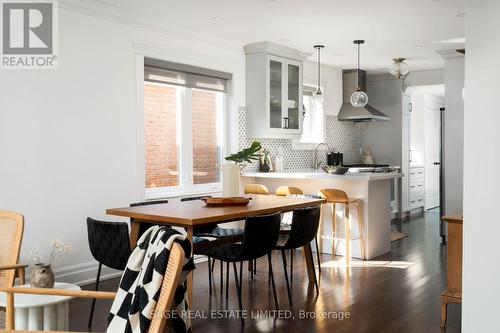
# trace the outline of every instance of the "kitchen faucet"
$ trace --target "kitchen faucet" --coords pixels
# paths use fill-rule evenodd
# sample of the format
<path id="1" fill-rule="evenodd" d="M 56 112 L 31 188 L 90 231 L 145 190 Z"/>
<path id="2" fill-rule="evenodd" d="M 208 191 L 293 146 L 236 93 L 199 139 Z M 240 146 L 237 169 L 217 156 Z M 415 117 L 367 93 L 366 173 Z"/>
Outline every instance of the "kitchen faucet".
<path id="1" fill-rule="evenodd" d="M 330 154 L 332 151 L 328 145 L 327 143 L 320 143 L 316 145 L 314 154 L 313 169 L 318 170 L 322 162 L 318 160 L 318 150 L 320 146 L 325 146 Z"/>

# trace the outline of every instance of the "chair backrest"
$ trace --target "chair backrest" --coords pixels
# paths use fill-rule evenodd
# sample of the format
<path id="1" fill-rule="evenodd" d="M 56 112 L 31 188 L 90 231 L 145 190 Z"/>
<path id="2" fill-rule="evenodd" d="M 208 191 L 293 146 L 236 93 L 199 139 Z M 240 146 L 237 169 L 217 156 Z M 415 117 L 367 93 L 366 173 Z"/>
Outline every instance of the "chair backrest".
<path id="1" fill-rule="evenodd" d="M 132 203 L 131 202 L 130 207 L 145 206 L 161 204 L 167 204 L 169 200 L 166 199 L 162 200 L 156 200 L 140 202 Z M 136 220 L 141 222 L 138 233 L 138 238 L 140 238 L 143 233 L 151 227 L 156 225 L 156 224 L 146 221 L 138 219 L 135 219 Z M 131 221 L 135 220 L 132 218 L 131 217 Z"/>
<path id="2" fill-rule="evenodd" d="M 293 213 L 291 228 L 288 237 L 288 239 L 284 247 L 288 249 L 297 248 L 301 247 L 307 244 L 313 240 L 316 236 L 318 229 L 320 221 L 320 216 L 321 206 L 315 206 L 299 209 L 294 210 Z"/>
<path id="3" fill-rule="evenodd" d="M 129 235 L 127 223 L 123 222 L 108 222 L 95 220 L 89 217 L 87 221 L 88 240 L 90 249 L 93 256 L 97 261 L 111 268 L 121 270 L 125 269 L 128 259 L 131 253 L 129 245 Z"/>
<path id="4" fill-rule="evenodd" d="M 239 255 L 239 259 L 246 260 L 256 259 L 265 255 L 269 252 L 273 250 L 279 236 L 281 217 L 281 213 L 276 213 L 274 214 L 264 215 L 248 217 L 245 222 L 244 234 L 243 238 L 241 251 Z"/>
<path id="5" fill-rule="evenodd" d="M 175 293 L 181 276 L 185 255 L 183 248 L 178 243 L 174 243 L 171 250 L 160 293 L 152 320 L 147 333 L 160 333 L 164 332 L 168 316 L 165 315 L 167 310 L 172 310 Z"/>
<path id="6" fill-rule="evenodd" d="M 24 223 L 24 219 L 23 215 L 18 213 L 4 210 L 0 210 L 0 266 L 5 265 L 13 265 L 18 263 L 20 249 L 23 235 Z M 15 275 L 15 270 L 2 270 L 0 273 L 0 287 L 9 287 L 13 286 Z"/>
<path id="7" fill-rule="evenodd" d="M 323 189 L 319 191 L 319 195 L 325 199 L 329 202 L 334 203 L 340 203 L 344 204 L 349 202 L 349 198 L 346 192 L 343 191 L 338 189 Z"/>
<path id="8" fill-rule="evenodd" d="M 281 196 L 298 195 L 302 195 L 304 194 L 302 190 L 300 188 L 292 186 L 281 186 L 277 188 L 276 193 L 277 196 Z"/>
<path id="9" fill-rule="evenodd" d="M 260 194 L 269 195 L 270 193 L 268 189 L 265 185 L 257 184 L 246 184 L 244 188 L 244 193 L 247 194 Z"/>
<path id="10" fill-rule="evenodd" d="M 130 207 L 142 206 L 151 205 L 160 204 L 164 204 L 168 203 L 168 200 L 164 199 L 166 200 L 156 200 L 150 201 L 138 202 L 130 204 Z"/>
<path id="11" fill-rule="evenodd" d="M 201 199 L 210 197 L 212 196 L 194 196 L 192 197 L 187 197 L 181 198 L 181 200 L 179 201 L 183 202 L 190 201 L 201 200 Z"/>

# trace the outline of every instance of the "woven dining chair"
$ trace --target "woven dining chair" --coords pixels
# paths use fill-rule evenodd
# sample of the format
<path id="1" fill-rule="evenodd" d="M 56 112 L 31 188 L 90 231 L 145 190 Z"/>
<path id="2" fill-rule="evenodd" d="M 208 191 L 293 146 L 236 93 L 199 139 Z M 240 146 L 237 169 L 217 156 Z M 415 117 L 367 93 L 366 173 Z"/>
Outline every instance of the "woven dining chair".
<path id="1" fill-rule="evenodd" d="M 0 292 L 6 292 L 7 306 L 6 331 L 2 331 L 2 333 L 13 332 L 27 332 L 25 331 L 14 331 L 15 324 L 14 309 L 15 294 L 43 295 L 66 296 L 80 298 L 87 298 L 108 299 L 112 300 L 116 297 L 116 293 L 112 292 L 107 292 L 79 290 L 50 289 L 48 288 L 21 288 L 6 287 L 0 288 Z M 156 307 L 153 311 L 156 313 L 165 313 L 172 308 L 174 300 L 175 293 L 180 279 L 185 257 L 185 253 L 180 244 L 174 243 L 171 250 L 162 285 Z M 168 316 L 158 315 L 153 317 L 147 331 L 149 333 L 161 333 L 165 330 Z M 113 332 L 116 333 L 126 333 L 124 332 Z"/>

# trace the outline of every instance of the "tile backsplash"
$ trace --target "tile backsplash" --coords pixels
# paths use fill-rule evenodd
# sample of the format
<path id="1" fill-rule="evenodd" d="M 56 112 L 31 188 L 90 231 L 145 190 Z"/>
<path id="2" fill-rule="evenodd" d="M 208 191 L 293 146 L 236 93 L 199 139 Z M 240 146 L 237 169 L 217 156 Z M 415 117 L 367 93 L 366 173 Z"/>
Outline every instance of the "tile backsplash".
<path id="1" fill-rule="evenodd" d="M 295 170 L 312 169 L 314 150 L 292 150 L 292 139 L 250 138 L 246 138 L 246 108 L 240 107 L 238 115 L 238 128 L 239 150 L 248 147 L 252 141 L 257 140 L 261 143 L 263 147 L 269 150 L 273 158 L 277 156 L 280 148 L 283 147 L 284 167 L 285 170 Z M 340 122 L 336 116 L 326 115 L 325 134 L 326 142 L 335 152 L 339 151 L 344 154 L 344 164 L 360 162 L 359 149 L 365 146 L 365 138 L 362 123 L 357 123 L 341 121 Z M 258 168 L 258 163 L 253 163 L 245 167 L 245 171 L 256 171 Z M 326 164 L 326 153 L 320 153 L 319 156 Z"/>

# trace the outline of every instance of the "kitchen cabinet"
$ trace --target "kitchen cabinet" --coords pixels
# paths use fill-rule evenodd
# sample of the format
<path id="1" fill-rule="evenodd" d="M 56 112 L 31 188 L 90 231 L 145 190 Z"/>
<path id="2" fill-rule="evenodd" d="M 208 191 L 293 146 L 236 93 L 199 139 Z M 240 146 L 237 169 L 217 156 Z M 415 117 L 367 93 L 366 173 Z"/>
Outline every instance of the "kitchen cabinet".
<path id="1" fill-rule="evenodd" d="M 303 107 L 302 103 L 303 85 L 303 57 L 299 52 L 276 44 L 266 42 L 264 43 L 256 43 L 245 46 L 246 60 L 246 92 L 247 124 L 247 136 L 253 138 L 298 138 L 302 133 Z"/>
<path id="2" fill-rule="evenodd" d="M 412 166 L 410 169 L 410 209 L 424 208 L 425 204 L 425 167 L 421 166 Z"/>

